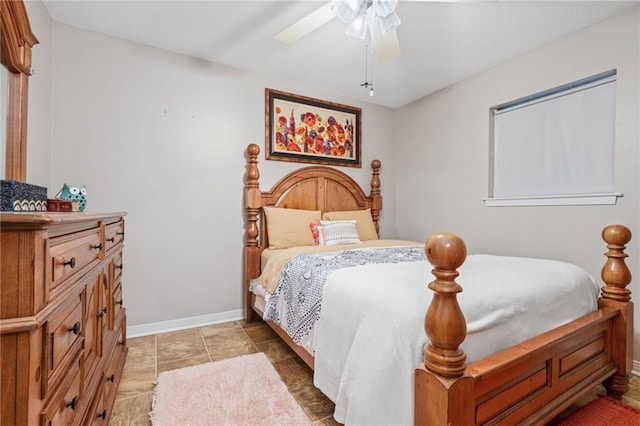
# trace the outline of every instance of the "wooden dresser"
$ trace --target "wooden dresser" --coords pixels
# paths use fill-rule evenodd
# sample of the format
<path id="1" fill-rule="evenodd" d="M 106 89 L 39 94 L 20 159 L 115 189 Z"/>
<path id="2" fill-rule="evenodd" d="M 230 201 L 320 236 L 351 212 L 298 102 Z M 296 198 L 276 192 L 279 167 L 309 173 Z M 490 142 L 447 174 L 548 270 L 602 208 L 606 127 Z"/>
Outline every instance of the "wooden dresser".
<path id="1" fill-rule="evenodd" d="M 121 276 L 123 267 L 124 213 L 0 213 L 1 257 L 0 290 L 0 379 L 1 387 L 0 426 L 45 425 L 108 424 L 127 353 L 126 340 L 126 317 L 123 305 Z"/>

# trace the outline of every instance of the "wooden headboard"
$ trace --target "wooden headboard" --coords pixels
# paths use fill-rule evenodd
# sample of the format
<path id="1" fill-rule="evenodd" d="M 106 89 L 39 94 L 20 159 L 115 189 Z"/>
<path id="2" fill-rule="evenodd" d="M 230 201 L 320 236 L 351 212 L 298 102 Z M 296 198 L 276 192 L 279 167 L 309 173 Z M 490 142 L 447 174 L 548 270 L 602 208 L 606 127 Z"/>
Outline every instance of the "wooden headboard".
<path id="1" fill-rule="evenodd" d="M 257 319 L 251 306 L 252 295 L 248 288 L 250 280 L 259 276 L 261 272 L 261 253 L 268 245 L 268 231 L 266 227 L 262 207 L 266 206 L 310 210 L 330 211 L 363 210 L 370 208 L 376 231 L 379 231 L 378 219 L 382 206 L 379 175 L 381 163 L 378 159 L 371 162 L 372 172 L 370 195 L 366 194 L 357 182 L 341 171 L 327 166 L 309 166 L 298 169 L 288 174 L 278 181 L 270 191 L 262 192 L 259 186 L 258 156 L 261 149 L 255 144 L 251 144 L 246 148 L 247 166 L 245 178 L 245 257 L 244 269 L 245 319 L 248 323 Z"/>

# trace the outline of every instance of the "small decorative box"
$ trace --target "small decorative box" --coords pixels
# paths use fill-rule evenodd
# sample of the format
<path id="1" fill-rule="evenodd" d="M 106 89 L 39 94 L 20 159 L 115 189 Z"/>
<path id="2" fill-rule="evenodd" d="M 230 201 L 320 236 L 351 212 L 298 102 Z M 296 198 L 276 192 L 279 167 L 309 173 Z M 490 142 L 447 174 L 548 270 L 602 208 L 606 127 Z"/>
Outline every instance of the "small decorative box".
<path id="1" fill-rule="evenodd" d="M 22 182 L 10 180 L 0 180 L 0 211 L 47 211 L 47 188 Z"/>
<path id="2" fill-rule="evenodd" d="M 72 203 L 69 201 L 57 199 L 47 199 L 47 211 L 60 212 L 69 212 L 73 211 L 72 207 Z"/>

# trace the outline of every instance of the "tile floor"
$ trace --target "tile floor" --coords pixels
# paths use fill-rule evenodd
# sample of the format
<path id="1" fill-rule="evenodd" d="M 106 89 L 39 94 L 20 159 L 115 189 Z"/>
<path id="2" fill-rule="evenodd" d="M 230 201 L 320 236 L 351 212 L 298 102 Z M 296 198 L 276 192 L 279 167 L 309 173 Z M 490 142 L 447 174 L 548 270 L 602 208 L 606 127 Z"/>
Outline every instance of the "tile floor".
<path id="1" fill-rule="evenodd" d="M 312 370 L 263 322 L 247 324 L 241 321 L 225 323 L 142 337 L 128 339 L 129 351 L 109 426 L 127 426 L 150 425 L 148 413 L 150 412 L 155 379 L 160 372 L 257 352 L 264 352 L 274 366 L 293 395 L 302 407 L 314 425 L 338 425 L 332 418 L 334 404 L 312 385 Z"/>
<path id="2" fill-rule="evenodd" d="M 271 361 L 289 389 L 309 417 L 313 425 L 337 425 L 332 416 L 334 404 L 312 385 L 312 372 L 282 340 L 264 323 L 245 324 L 241 321 L 225 323 L 161 334 L 128 339 L 129 352 L 109 426 L 139 426 L 150 425 L 149 417 L 155 380 L 158 374 L 165 371 L 256 352 L 264 352 Z M 625 402 L 640 408 L 640 377 L 632 376 L 630 390 L 625 397 Z M 599 388 L 582 401 L 580 406 L 604 390 Z"/>

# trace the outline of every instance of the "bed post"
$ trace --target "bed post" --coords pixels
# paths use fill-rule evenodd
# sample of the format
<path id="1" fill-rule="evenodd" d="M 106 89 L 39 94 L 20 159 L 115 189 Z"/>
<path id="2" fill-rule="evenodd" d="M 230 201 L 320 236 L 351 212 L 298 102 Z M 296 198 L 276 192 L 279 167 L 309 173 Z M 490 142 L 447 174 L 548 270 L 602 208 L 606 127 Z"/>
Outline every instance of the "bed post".
<path id="1" fill-rule="evenodd" d="M 257 238 L 259 233 L 257 222 L 261 206 L 261 194 L 259 186 L 259 171 L 257 165 L 258 161 L 257 159 L 260 149 L 257 144 L 249 144 L 246 150 L 247 154 L 247 166 L 245 180 L 245 213 L 246 219 L 245 240 L 243 289 L 244 293 L 244 320 L 248 323 L 256 321 L 259 317 L 252 307 L 252 295 L 249 289 L 249 283 L 251 279 L 260 275 L 260 252 Z"/>
<path id="2" fill-rule="evenodd" d="M 372 218 L 376 229 L 376 233 L 379 233 L 379 223 L 378 223 L 380 211 L 382 210 L 382 198 L 380 189 L 381 185 L 379 176 L 380 174 L 381 162 L 376 159 L 371 162 L 372 174 L 371 182 L 370 184 L 371 188 L 370 195 L 372 200 L 371 209 Z"/>
<path id="3" fill-rule="evenodd" d="M 466 247 L 462 239 L 451 233 L 441 233 L 430 236 L 425 245 L 425 252 L 429 261 L 435 268 L 431 271 L 436 278 L 428 286 L 435 293 L 425 316 L 425 329 L 429 342 L 424 350 L 424 362 L 415 372 L 415 425 L 473 425 L 474 421 L 473 379 L 465 373 L 466 367 L 466 355 L 459 347 L 466 337 L 466 322 L 455 295 L 463 290 L 454 280 L 460 274 L 456 271 L 463 263 L 466 257 Z"/>
<path id="4" fill-rule="evenodd" d="M 627 287 L 631 280 L 631 274 L 624 260 L 628 256 L 624 252 L 626 245 L 631 239 L 631 231 L 623 225 L 612 225 L 606 227 L 602 232 L 602 238 L 607 244 L 608 250 L 605 254 L 607 260 L 601 271 L 601 277 L 605 284 L 601 289 L 601 297 L 599 301 L 599 307 L 610 306 L 619 309 L 620 315 L 615 319 L 613 333 L 614 345 L 613 360 L 618 367 L 618 371 L 603 383 L 608 395 L 617 399 L 622 399 L 622 395 L 628 391 L 629 376 L 632 366 L 633 352 L 633 304 L 630 297 L 631 293 Z"/>

